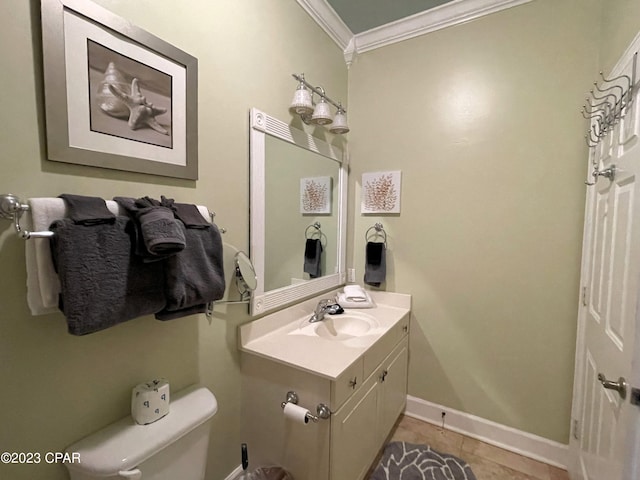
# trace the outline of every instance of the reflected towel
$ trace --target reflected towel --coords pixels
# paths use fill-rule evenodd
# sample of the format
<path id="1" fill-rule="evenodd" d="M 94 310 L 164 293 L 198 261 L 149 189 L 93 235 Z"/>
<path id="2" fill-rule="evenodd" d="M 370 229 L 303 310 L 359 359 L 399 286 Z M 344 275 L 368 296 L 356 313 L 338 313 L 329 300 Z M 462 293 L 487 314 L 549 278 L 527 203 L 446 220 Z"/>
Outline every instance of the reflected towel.
<path id="1" fill-rule="evenodd" d="M 321 276 L 321 267 L 322 251 L 323 251 L 320 239 L 306 239 L 305 247 L 304 272 L 309 274 L 311 278 L 316 278 Z"/>

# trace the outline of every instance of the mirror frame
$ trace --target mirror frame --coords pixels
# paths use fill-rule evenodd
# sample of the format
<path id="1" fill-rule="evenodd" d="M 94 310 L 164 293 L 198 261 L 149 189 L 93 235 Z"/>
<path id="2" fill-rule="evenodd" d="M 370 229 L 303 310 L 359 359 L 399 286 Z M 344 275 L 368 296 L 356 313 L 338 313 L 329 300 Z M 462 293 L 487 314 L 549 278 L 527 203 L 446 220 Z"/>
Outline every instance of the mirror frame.
<path id="1" fill-rule="evenodd" d="M 251 315 L 259 315 L 345 284 L 347 203 L 348 165 L 347 157 L 341 149 L 289 125 L 253 107 L 250 113 L 250 254 L 258 278 L 257 287 L 251 294 Z M 330 274 L 298 284 L 291 285 L 264 292 L 265 256 L 265 188 L 266 138 L 267 134 L 337 162 L 339 167 L 337 212 L 338 216 L 338 231 L 337 246 L 338 272 Z"/>

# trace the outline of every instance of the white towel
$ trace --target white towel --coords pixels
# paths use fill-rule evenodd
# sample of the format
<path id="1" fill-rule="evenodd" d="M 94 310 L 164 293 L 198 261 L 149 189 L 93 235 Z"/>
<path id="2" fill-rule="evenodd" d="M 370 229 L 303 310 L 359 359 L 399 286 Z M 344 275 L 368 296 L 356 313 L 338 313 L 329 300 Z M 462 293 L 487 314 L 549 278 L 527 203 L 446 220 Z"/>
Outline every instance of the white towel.
<path id="1" fill-rule="evenodd" d="M 27 299 L 32 315 L 38 315 L 50 313 L 57 311 L 58 301 L 58 294 L 60 290 L 59 279 L 53 267 L 48 239 L 33 238 L 26 241 L 27 293 Z M 31 231 L 47 231 L 51 222 L 65 217 L 65 205 L 63 199 L 53 198 L 35 198 L 27 200 L 31 208 L 23 217 L 25 228 Z"/>
<path id="2" fill-rule="evenodd" d="M 359 285 L 346 285 L 343 289 L 343 293 L 338 294 L 338 303 L 344 308 L 371 308 L 375 306 L 369 294 Z"/>
<path id="3" fill-rule="evenodd" d="M 49 240 L 41 238 L 33 238 L 26 241 L 27 297 L 27 301 L 32 315 L 42 315 L 58 311 L 58 296 L 60 292 L 60 283 L 52 262 Z M 59 198 L 34 198 L 27 200 L 31 209 L 21 218 L 21 226 L 30 231 L 46 231 L 54 221 L 62 219 L 66 216 L 66 206 L 64 200 Z M 107 208 L 116 215 L 127 215 L 115 201 L 106 201 Z M 199 211 L 205 219 L 209 220 L 209 213 L 206 206 L 198 206 Z"/>
<path id="4" fill-rule="evenodd" d="M 358 285 L 346 285 L 343 289 L 345 297 L 348 301 L 357 302 L 363 302 L 367 301 L 367 296 L 365 291 Z"/>

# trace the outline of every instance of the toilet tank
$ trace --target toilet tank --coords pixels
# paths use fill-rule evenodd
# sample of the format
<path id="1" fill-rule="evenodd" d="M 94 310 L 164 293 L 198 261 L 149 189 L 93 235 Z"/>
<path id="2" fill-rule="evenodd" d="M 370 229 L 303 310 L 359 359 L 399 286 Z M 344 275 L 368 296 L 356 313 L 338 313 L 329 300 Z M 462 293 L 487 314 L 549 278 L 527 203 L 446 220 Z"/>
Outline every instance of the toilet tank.
<path id="1" fill-rule="evenodd" d="M 64 464 L 69 471 L 71 480 L 120 480 L 124 479 L 143 480 L 204 480 L 209 436 L 209 421 L 217 411 L 217 402 L 215 396 L 206 388 L 193 386 L 171 396 L 170 413 L 156 422 L 146 425 L 139 425 L 129 416 L 77 442 L 66 449 L 69 458 L 77 460 Z"/>

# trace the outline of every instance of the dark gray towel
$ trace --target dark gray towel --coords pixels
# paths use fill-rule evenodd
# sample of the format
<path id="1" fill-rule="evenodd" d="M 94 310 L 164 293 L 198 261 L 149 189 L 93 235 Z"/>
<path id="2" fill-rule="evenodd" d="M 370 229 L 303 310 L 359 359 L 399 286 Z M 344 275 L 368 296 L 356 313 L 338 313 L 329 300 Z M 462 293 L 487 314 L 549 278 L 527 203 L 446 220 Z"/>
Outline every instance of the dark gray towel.
<path id="1" fill-rule="evenodd" d="M 162 263 L 143 263 L 141 258 L 134 255 L 131 247 L 135 229 L 130 219 L 117 215 L 114 223 L 89 226 L 76 224 L 70 219 L 55 221 L 50 228 L 56 233 L 51 239 L 52 255 L 61 286 L 59 306 L 67 318 L 69 334 L 82 335 L 98 331 L 137 317 L 154 313 L 165 306 L 163 287 Z"/>
<path id="2" fill-rule="evenodd" d="M 367 242 L 366 247 L 365 272 L 364 277 L 364 283 L 373 286 L 378 287 L 385 281 L 386 275 L 386 248 L 384 243 L 374 242 Z"/>
<path id="3" fill-rule="evenodd" d="M 187 228 L 207 228 L 210 224 L 201 214 L 196 205 L 188 204 L 174 203 L 172 206 L 175 216 L 184 223 Z"/>
<path id="4" fill-rule="evenodd" d="M 204 312 L 208 303 L 219 299 L 223 297 L 225 289 L 222 240 L 218 228 L 211 223 L 206 229 L 196 228 L 187 228 L 179 221 L 184 231 L 186 242 L 186 248 L 181 252 L 164 260 L 165 270 L 165 295 L 167 302 L 166 307 L 155 315 L 158 320 L 167 320 Z"/>
<path id="5" fill-rule="evenodd" d="M 174 213 L 176 218 L 183 222 L 187 228 L 207 228 L 212 224 L 204 218 L 196 205 L 190 204 L 176 203 L 173 199 L 169 199 L 164 196 L 161 196 L 161 205 L 171 209 Z"/>
<path id="6" fill-rule="evenodd" d="M 137 230 L 137 238 L 135 242 L 137 254 L 143 257 L 148 261 L 160 260 L 182 251 L 186 245 L 183 228 L 175 218 L 172 210 L 163 206 L 156 200 L 145 197 L 136 200 L 126 197 L 114 197 L 115 201 L 126 210 L 135 223 Z"/>
<path id="7" fill-rule="evenodd" d="M 115 223 L 115 216 L 107 207 L 105 202 L 102 198 L 69 194 L 62 194 L 58 196 L 64 200 L 68 211 L 68 217 L 72 219 L 76 224 L 89 225 L 93 225 L 105 223 Z"/>
<path id="8" fill-rule="evenodd" d="M 320 239 L 311 239 L 307 238 L 305 245 L 304 272 L 309 274 L 311 278 L 316 278 L 322 275 L 321 271 L 322 247 Z"/>

